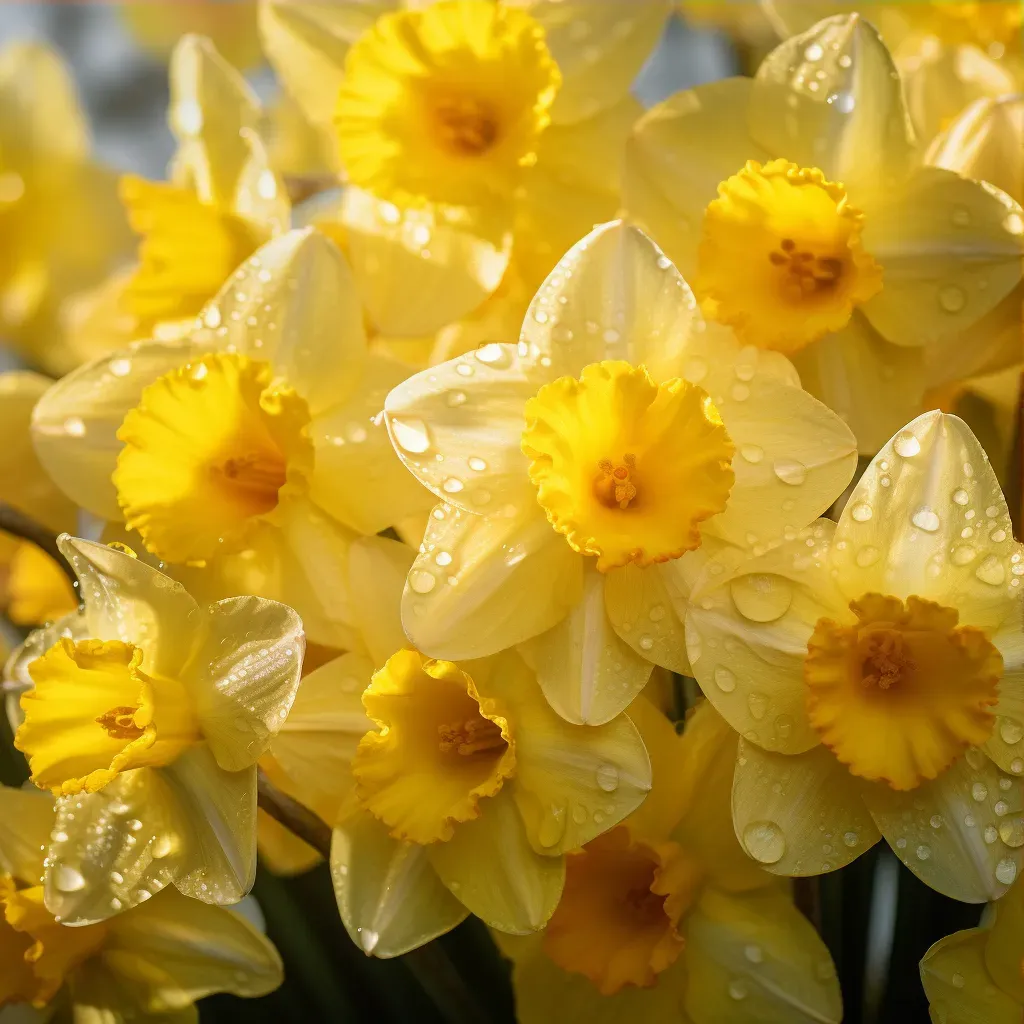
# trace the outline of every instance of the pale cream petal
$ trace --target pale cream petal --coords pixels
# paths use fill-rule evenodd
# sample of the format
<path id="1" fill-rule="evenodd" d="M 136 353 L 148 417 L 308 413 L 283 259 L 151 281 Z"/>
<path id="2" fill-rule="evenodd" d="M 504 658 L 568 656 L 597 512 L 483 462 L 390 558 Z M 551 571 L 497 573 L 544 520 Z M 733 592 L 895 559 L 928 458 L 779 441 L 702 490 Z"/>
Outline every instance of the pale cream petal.
<path id="1" fill-rule="evenodd" d="M 1022 967 L 1022 954 L 1024 946 L 1024 890 L 1019 884 L 994 905 L 995 917 L 984 945 L 984 956 L 987 969 L 997 986 L 1021 1004 L 1024 1012 L 1024 971 Z"/>
<path id="2" fill-rule="evenodd" d="M 331 847 L 331 871 L 339 912 L 349 936 L 366 954 L 386 958 L 400 955 L 418 947 L 455 927 L 468 915 L 468 911 L 442 883 L 432 867 L 427 847 L 391 839 L 386 827 L 366 812 L 358 810 L 335 825 Z"/>
<path id="3" fill-rule="evenodd" d="M 1003 774 L 983 753 L 971 748 L 935 780 L 926 782 L 911 792 L 897 792 L 884 783 L 862 783 L 863 798 L 876 824 L 900 860 L 928 886 L 954 899 L 970 903 L 982 903 L 1002 897 L 1019 873 L 1024 855 L 1024 781 Z"/>
<path id="4" fill-rule="evenodd" d="M 564 618 L 553 628 L 526 642 L 523 653 L 536 671 L 539 684 L 552 708 L 568 722 L 597 726 L 616 717 L 645 686 L 654 665 L 619 638 L 605 609 L 605 576 L 597 571 L 591 559 L 585 561 L 582 591 L 579 599 Z"/>
<path id="5" fill-rule="evenodd" d="M 895 346 L 885 341 L 856 310 L 846 328 L 815 343 L 795 354 L 794 360 L 804 387 L 838 414 L 854 432 L 861 454 L 873 455 L 898 428 L 919 413 L 924 405 L 924 394 L 929 382 L 926 351 L 918 347 Z"/>
<path id="6" fill-rule="evenodd" d="M 310 484 L 310 498 L 340 522 L 362 534 L 374 534 L 413 514 L 424 513 L 434 504 L 434 498 L 408 471 L 395 454 L 382 413 L 388 392 L 407 378 L 409 369 L 396 362 L 378 355 L 369 355 L 357 392 L 346 403 L 328 409 L 310 423 L 309 432 L 315 448 L 315 467 Z"/>
<path id="7" fill-rule="evenodd" d="M 703 892 L 695 909 L 685 920 L 686 945 L 682 954 L 689 976 L 685 1005 L 695 1024 L 825 1024 L 839 1024 L 844 1012 L 837 974 L 827 948 L 808 920 L 796 909 L 788 892 L 780 885 L 734 896 L 708 886 Z"/>
<path id="8" fill-rule="evenodd" d="M 651 762 L 640 733 L 625 714 L 602 725 L 576 726 L 562 719 L 548 704 L 520 656 L 508 651 L 499 657 L 487 677 L 476 679 L 481 695 L 495 700 L 498 712 L 507 718 L 511 728 L 516 760 L 515 776 L 505 786 L 511 788 L 533 850 L 552 857 L 579 848 L 623 819 L 640 805 L 651 788 Z"/>
<path id="9" fill-rule="evenodd" d="M 126 414 L 138 404 L 143 390 L 159 377 L 185 364 L 197 352 L 188 341 L 178 342 L 144 342 L 102 357 L 75 370 L 55 383 L 39 400 L 32 415 L 32 437 L 39 460 L 59 488 L 74 502 L 100 518 L 117 521 L 122 517 L 111 478 L 122 444 L 115 436 Z"/>
<path id="10" fill-rule="evenodd" d="M 54 825 L 54 803 L 51 795 L 34 789 L 19 789 L 0 785 L 0 871 L 13 876 L 19 881 L 33 885 L 38 883 L 43 857 L 43 850 L 50 841 L 50 833 Z"/>
<path id="11" fill-rule="evenodd" d="M 818 745 L 819 739 L 806 717 L 803 669 L 809 639 L 819 618 L 841 616 L 847 604 L 828 571 L 827 556 L 835 527 L 829 520 L 819 520 L 814 526 L 790 534 L 791 539 L 752 559 L 734 551 L 724 551 L 706 570 L 694 589 L 685 620 L 692 670 L 707 697 L 738 732 L 762 747 L 794 755 Z"/>
<path id="12" fill-rule="evenodd" d="M 920 169 L 873 206 L 864 224 L 863 245 L 883 267 L 883 289 L 861 307 L 866 317 L 889 342 L 901 345 L 934 344 L 957 336 L 995 308 L 1021 281 L 1024 256 L 1024 212 L 1009 196 L 990 185 L 962 178 L 952 172 L 933 167 Z M 1019 303 L 1011 315 L 1019 331 L 1021 319 Z"/>
<path id="13" fill-rule="evenodd" d="M 750 137 L 747 114 L 752 88 L 751 80 L 742 76 L 706 84 L 677 94 L 650 109 L 637 124 L 627 145 L 623 177 L 623 204 L 629 217 L 650 234 L 686 277 L 696 274 L 697 252 L 706 206 L 716 197 L 718 185 L 742 169 L 748 160 L 768 161 L 772 155 Z"/>
<path id="14" fill-rule="evenodd" d="M 3 691 L 14 698 L 14 706 L 18 708 L 17 695 L 34 685 L 28 670 L 30 664 L 53 646 L 61 637 L 68 637 L 76 641 L 89 638 L 91 634 L 83 607 L 46 626 L 31 631 L 25 641 L 11 653 L 3 667 Z M 10 716 L 14 732 L 21 720 L 19 707 L 17 720 Z"/>
<path id="15" fill-rule="evenodd" d="M 879 452 L 860 479 L 840 517 L 830 561 L 845 595 L 852 600 L 872 591 L 901 598 L 916 595 L 959 610 L 961 625 L 975 625 L 994 635 L 1004 623 L 1021 622 L 1020 580 L 1012 570 L 1020 565 L 1019 546 L 1014 542 L 1009 514 L 999 484 L 985 452 L 966 424 L 960 418 L 935 411 L 923 414 L 900 431 Z"/>
<path id="16" fill-rule="evenodd" d="M 201 615 L 197 603 L 182 585 L 140 559 L 103 544 L 71 537 L 65 534 L 58 539 L 58 546 L 78 577 L 87 623 L 92 638 L 133 643 L 143 648 L 145 672 L 173 677 L 183 669 L 200 638 Z"/>
<path id="17" fill-rule="evenodd" d="M 5 439 L 0 453 L 0 500 L 14 506 L 55 532 L 73 529 L 76 522 L 76 508 L 48 477 L 40 463 L 32 445 L 30 426 L 33 408 L 52 383 L 48 377 L 29 371 L 10 371 L 0 374 L 0 435 Z"/>
<path id="18" fill-rule="evenodd" d="M 607 359 L 616 359 L 644 365 L 657 382 L 685 375 L 684 363 L 691 337 L 704 329 L 704 323 L 691 290 L 670 261 L 646 234 L 635 227 L 615 220 L 600 226 L 569 250 L 543 284 L 531 304 L 523 325 L 522 340 L 529 358 L 549 380 L 566 374 L 577 378 L 585 365 Z"/>
<path id="19" fill-rule="evenodd" d="M 547 379 L 522 358 L 514 345 L 493 343 L 421 372 L 395 387 L 385 401 L 387 424 L 396 452 L 414 476 L 438 497 L 470 512 L 490 515 L 509 503 L 523 507 L 536 504 L 536 492 L 528 477 L 529 461 L 521 449 L 525 405 Z"/>
<path id="20" fill-rule="evenodd" d="M 446 886 L 468 910 L 499 931 L 521 934 L 539 930 L 547 923 L 561 896 L 565 874 L 564 858 L 539 855 L 530 845 L 526 830 L 510 789 L 507 785 L 497 796 L 482 801 L 478 819 L 458 824 L 452 840 L 433 844 L 426 848 L 431 863 Z"/>
<path id="21" fill-rule="evenodd" d="M 373 23 L 377 16 L 397 4 L 388 2 L 344 3 L 316 2 L 298 3 L 281 0 L 264 0 L 259 5 L 259 26 L 263 47 L 285 89 L 299 105 L 306 117 L 315 124 L 327 125 L 331 122 L 343 78 L 345 57 L 349 48 Z"/>
<path id="22" fill-rule="evenodd" d="M 181 868 L 174 885 L 185 895 L 212 904 L 235 904 L 252 888 L 256 867 L 256 766 L 236 772 L 224 771 L 216 762 L 208 747 L 201 745 L 189 749 L 168 766 L 158 770 L 174 794 L 181 837 Z"/>
<path id="23" fill-rule="evenodd" d="M 777 46 L 764 60 L 758 70 L 751 96 L 748 127 L 754 138 L 774 156 L 786 158 L 802 166 L 820 168 L 830 180 L 843 182 L 851 191 L 851 201 L 858 207 L 885 176 L 899 173 L 912 156 L 912 130 L 904 104 L 901 84 L 893 60 L 874 27 L 858 14 L 835 15 Z"/>
<path id="24" fill-rule="evenodd" d="M 704 532 L 739 545 L 754 545 L 778 539 L 788 529 L 799 529 L 826 511 L 844 491 L 857 469 L 857 440 L 848 427 L 833 411 L 805 391 L 766 375 L 757 375 L 749 364 L 745 370 L 736 364 L 745 379 L 737 378 L 720 391 L 710 379 L 706 384 L 737 450 L 731 463 L 736 477 L 725 511 L 705 523 Z"/>
<path id="25" fill-rule="evenodd" d="M 330 661 L 303 678 L 289 716 L 270 744 L 270 752 L 300 793 L 343 795 L 350 785 L 349 766 L 361 737 L 374 727 L 362 707 L 361 694 L 370 682 L 374 666 L 366 656 L 350 652 Z"/>
<path id="26" fill-rule="evenodd" d="M 402 626 L 413 645 L 430 656 L 459 660 L 481 657 L 520 643 L 555 626 L 580 598 L 584 559 L 569 547 L 564 537 L 552 530 L 537 505 L 516 516 L 479 517 L 441 503 L 432 512 L 421 550 L 409 575 L 402 601 Z"/>
<path id="27" fill-rule="evenodd" d="M 369 320 L 380 334 L 404 339 L 430 335 L 471 313 L 497 288 L 508 264 L 509 250 L 471 232 L 449 224 L 431 207 L 401 209 L 351 185 L 344 190 L 337 216 L 344 229 L 348 254 Z"/>
<path id="28" fill-rule="evenodd" d="M 765 751 L 755 744 L 740 739 L 732 796 L 733 818 L 736 834 L 748 854 L 768 871 L 782 876 L 810 876 L 830 872 L 851 862 L 882 838 L 862 800 L 860 782 L 822 744 L 801 754 L 787 755 Z"/>
<path id="29" fill-rule="evenodd" d="M 191 684 L 202 734 L 219 766 L 232 773 L 254 765 L 288 716 L 299 685 L 305 642 L 301 620 L 291 607 L 258 597 L 246 596 L 223 600 L 209 607 L 208 628 L 186 674 Z"/>
<path id="30" fill-rule="evenodd" d="M 368 537 L 357 540 L 352 546 L 349 557 L 350 586 L 353 593 L 359 595 L 353 610 L 361 638 L 369 653 L 372 666 L 381 667 L 393 653 L 409 645 L 401 624 L 401 602 L 404 585 L 416 554 L 410 546 L 382 537 Z"/>
<path id="31" fill-rule="evenodd" d="M 240 914 L 190 900 L 170 887 L 135 913 L 120 916 L 113 921 L 101 955 L 105 965 L 121 978 L 137 985 L 145 1012 L 154 1014 L 174 1011 L 214 992 L 230 992 L 243 997 L 257 997 L 275 990 L 284 980 L 283 964 L 273 944 Z"/>
<path id="32" fill-rule="evenodd" d="M 985 967 L 984 945 L 988 937 L 987 929 L 969 929 L 944 937 L 930 947 L 920 963 L 921 980 L 930 1005 L 933 1020 L 940 1024 L 1020 1024 L 1022 1017 L 1022 1005 L 995 986 Z"/>
<path id="33" fill-rule="evenodd" d="M 108 919 L 123 910 L 137 905 L 176 879 L 182 870 L 182 844 L 176 797 L 159 772 L 150 768 L 122 773 L 96 793 L 58 798 L 47 855 L 48 863 L 44 877 L 46 908 L 67 924 L 88 924 Z"/>
<path id="34" fill-rule="evenodd" d="M 671 10 L 670 0 L 634 0 L 629 4 L 595 4 L 587 0 L 513 0 L 530 11 L 545 29 L 548 45 L 562 73 L 562 83 L 551 112 L 554 123 L 567 123 L 582 120 L 615 103 L 628 93 L 635 77 L 654 49 Z"/>
<path id="35" fill-rule="evenodd" d="M 277 374 L 305 400 L 314 418 L 354 394 L 359 386 L 367 354 L 367 344 L 358 289 L 350 267 L 336 245 L 323 234 L 309 228 L 290 231 L 263 245 L 233 276 L 199 316 L 202 327 L 192 334 L 192 342 L 206 351 L 229 350 L 271 362 Z"/>

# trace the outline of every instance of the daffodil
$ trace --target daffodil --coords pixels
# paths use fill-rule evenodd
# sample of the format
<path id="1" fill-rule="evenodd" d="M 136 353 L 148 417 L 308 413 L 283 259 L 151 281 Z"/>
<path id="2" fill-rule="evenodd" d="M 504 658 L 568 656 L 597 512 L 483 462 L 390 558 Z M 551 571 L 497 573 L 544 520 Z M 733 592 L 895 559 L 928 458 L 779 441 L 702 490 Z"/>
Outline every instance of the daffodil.
<path id="1" fill-rule="evenodd" d="M 1012 539 L 1008 509 L 987 457 L 970 430 L 956 417 L 933 411 L 914 420 L 881 449 L 854 490 L 837 524 L 823 519 L 753 559 L 723 557 L 710 565 L 694 589 L 686 622 L 692 668 L 703 690 L 741 736 L 733 792 L 734 826 L 749 854 L 771 870 L 782 875 L 814 875 L 844 866 L 884 835 L 900 859 L 927 884 L 957 899 L 978 903 L 1001 896 L 1020 871 L 1024 817 L 1022 675 L 1022 547 Z"/>
<path id="2" fill-rule="evenodd" d="M 691 717 L 681 738 L 665 718 L 641 697 L 629 708 L 651 755 L 653 787 L 649 800 L 620 825 L 567 856 L 565 889 L 558 907 L 542 934 L 514 940 L 498 936 L 499 945 L 513 960 L 517 1018 L 523 1024 L 549 1024 L 569 1020 L 606 1024 L 626 1020 L 647 1024 L 686 1020 L 695 1024 L 736 1024 L 838 1022 L 843 1016 L 839 988 L 827 949 L 785 890 L 745 856 L 732 832 L 728 809 L 736 736 L 706 701 Z"/>
<path id="3" fill-rule="evenodd" d="M 38 461 L 31 443 L 29 427 L 33 406 L 52 382 L 48 379 L 31 371 L 0 373 L 0 430 L 5 441 L 0 453 L 0 500 L 56 533 L 75 529 L 76 511 L 73 505 L 49 480 Z M 0 533 L 0 606 L 9 620 L 18 626 L 36 626 L 59 618 L 74 611 L 79 603 L 66 576 L 54 560 L 34 545 Z"/>
<path id="4" fill-rule="evenodd" d="M 55 52 L 39 43 L 15 42 L 0 50 L 0 236 L 0 339 L 11 344 L 33 364 L 58 373 L 72 365 L 64 345 L 62 310 L 65 299 L 101 281 L 128 245 L 127 231 L 117 207 L 115 177 L 91 159 L 88 129 L 71 76 Z"/>
<path id="5" fill-rule="evenodd" d="M 62 535 L 58 543 L 80 579 L 84 610 L 34 634 L 10 659 L 6 672 L 14 681 L 31 683 L 21 694 L 15 746 L 27 756 L 33 783 L 58 797 L 41 882 L 45 908 L 66 924 L 95 924 L 136 905 L 172 883 L 183 895 L 211 904 L 237 903 L 251 887 L 255 870 L 256 762 L 285 719 L 298 685 L 304 640 L 299 617 L 287 606 L 253 597 L 236 597 L 202 609 L 181 585 L 127 552 Z"/>
<path id="6" fill-rule="evenodd" d="M 45 1020 L 66 1000 L 78 1020 L 163 1020 L 194 1012 L 194 1002 L 217 991 L 248 997 L 262 996 L 278 987 L 283 979 L 282 963 L 273 945 L 239 914 L 187 899 L 171 888 L 111 920 L 73 928 L 64 926 L 47 908 L 40 877 L 45 871 L 42 852 L 50 841 L 53 816 L 53 801 L 42 794 L 3 787 L 0 792 L 0 952 L 0 1008 L 24 1003 L 49 1011 Z"/>
<path id="7" fill-rule="evenodd" d="M 344 559 L 355 532 L 374 533 L 430 505 L 430 498 L 405 472 L 393 453 L 380 412 L 386 392 L 406 377 L 404 366 L 368 352 L 359 295 L 347 261 L 325 236 L 307 228 L 284 234 L 263 247 L 238 270 L 185 337 L 175 342 L 144 342 L 92 362 L 55 384 L 36 406 L 32 428 L 38 455 L 57 484 L 81 507 L 130 531 L 128 542 L 143 547 L 208 600 L 242 592 L 280 600 L 298 609 L 311 640 L 340 649 L 353 646 L 352 605 Z"/>
<path id="8" fill-rule="evenodd" d="M 764 60 L 755 78 L 726 79 L 679 94 L 650 110 L 638 124 L 627 148 L 624 200 L 629 215 L 645 226 L 691 281 L 707 315 L 733 326 L 741 343 L 791 354 L 806 388 L 843 416 L 855 431 L 861 451 L 872 454 L 898 426 L 922 411 L 924 389 L 945 372 L 971 376 L 987 363 L 1004 327 L 1019 327 L 1024 218 L 1019 204 L 998 189 L 938 168 L 920 166 L 921 152 L 909 125 L 900 79 L 890 54 L 873 28 L 858 16 L 840 14 L 781 44 Z M 945 365 L 949 350 L 961 350 L 955 368 Z"/>
<path id="9" fill-rule="evenodd" d="M 1021 887 L 1019 883 L 991 908 L 995 918 L 988 926 L 960 931 L 946 937 L 933 944 L 922 959 L 920 965 L 921 978 L 929 1003 L 932 1020 L 942 1024 L 971 1024 L 982 1021 L 986 1024 L 1017 1024 L 1024 1016 L 1024 905 Z"/>
<path id="10" fill-rule="evenodd" d="M 330 6 L 264 0 L 260 7 L 264 46 L 282 81 L 311 121 L 331 136 L 348 184 L 400 208 L 434 208 L 441 223 L 460 224 L 497 244 L 511 232 L 515 237 L 516 259 L 535 288 L 561 253 L 596 223 L 615 214 L 618 191 L 618 152 L 640 109 L 627 90 L 656 43 L 671 6 L 668 0 L 617 0 L 600 4 L 546 0 L 437 0 L 433 3 L 389 2 L 368 7 L 350 0 Z"/>
<path id="11" fill-rule="evenodd" d="M 527 315 L 519 345 L 489 344 L 412 377 L 389 394 L 385 409 L 395 448 L 408 467 L 438 498 L 403 599 L 403 626 L 416 647 L 434 657 L 457 660 L 480 657 L 520 643 L 551 705 L 570 722 L 597 724 L 614 718 L 646 684 L 653 663 L 688 672 L 682 623 L 692 579 L 706 557 L 721 544 L 756 546 L 784 529 L 798 530 L 828 507 L 849 481 L 857 459 L 853 436 L 837 417 L 800 388 L 791 365 L 781 354 L 740 346 L 727 330 L 704 323 L 689 289 L 672 264 L 641 231 L 617 222 L 600 227 L 570 250 L 537 294 Z"/>

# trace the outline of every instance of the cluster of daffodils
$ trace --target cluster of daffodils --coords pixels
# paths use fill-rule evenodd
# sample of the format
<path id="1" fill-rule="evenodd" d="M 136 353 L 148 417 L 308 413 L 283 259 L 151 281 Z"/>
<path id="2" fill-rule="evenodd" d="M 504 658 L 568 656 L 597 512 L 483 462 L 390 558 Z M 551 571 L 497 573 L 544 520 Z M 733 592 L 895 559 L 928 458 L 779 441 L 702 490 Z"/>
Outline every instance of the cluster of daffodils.
<path id="1" fill-rule="evenodd" d="M 830 953 L 809 918 L 806 878 L 840 870 L 884 837 L 902 863 L 939 894 L 990 907 L 984 926 L 939 940 L 920 964 L 935 1021 L 1019 1022 L 1024 993 L 1024 547 L 1013 538 L 1021 500 L 1019 415 L 1024 287 L 1024 109 L 1019 7 L 1005 3 L 874 5 L 878 29 L 850 4 L 772 1 L 761 14 L 781 39 L 751 76 L 712 81 L 645 108 L 631 89 L 671 23 L 698 5 L 656 0 L 443 0 L 375 3 L 260 0 L 258 36 L 284 92 L 267 108 L 210 38 L 185 34 L 170 52 L 170 126 L 177 146 L 165 182 L 111 174 L 94 160 L 69 74 L 48 49 L 18 43 L 0 53 L 0 335 L 25 366 L 0 375 L 0 604 L 12 649 L 2 675 L 13 758 L 25 772 L 0 789 L 0 1003 L 104 1022 L 178 1019 L 212 991 L 259 997 L 282 983 L 283 965 L 252 904 L 257 862 L 288 876 L 327 860 L 341 922 L 361 951 L 383 959 L 407 954 L 476 916 L 511 964 L 517 1016 L 523 1024 L 634 1020 L 644 1024 L 839 1024 L 844 1006 Z M 160 51 L 176 21 L 133 14 L 146 45 Z M 256 27 L 245 24 L 226 50 L 250 64 Z"/>

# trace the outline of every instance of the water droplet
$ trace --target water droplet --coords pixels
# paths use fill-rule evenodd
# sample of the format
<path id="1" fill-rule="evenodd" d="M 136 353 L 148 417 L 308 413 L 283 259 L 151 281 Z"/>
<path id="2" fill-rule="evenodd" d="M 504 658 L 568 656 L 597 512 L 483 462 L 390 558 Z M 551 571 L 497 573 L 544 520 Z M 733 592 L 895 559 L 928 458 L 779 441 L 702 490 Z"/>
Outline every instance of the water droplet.
<path id="1" fill-rule="evenodd" d="M 442 484 L 442 489 L 447 493 L 455 494 L 462 491 L 464 487 L 462 481 L 455 477 L 447 477 Z"/>
<path id="2" fill-rule="evenodd" d="M 1003 818 L 1009 811 L 1009 805 L 1004 800 L 1000 800 L 995 803 L 993 809 L 996 815 Z"/>
<path id="3" fill-rule="evenodd" d="M 971 545 L 961 545 L 953 549 L 951 557 L 953 564 L 959 566 L 964 566 L 972 562 L 977 555 L 977 551 Z"/>
<path id="4" fill-rule="evenodd" d="M 445 566 L 450 565 L 453 559 L 451 554 L 446 551 L 440 551 L 435 554 L 434 559 L 435 563 L 440 566 Z"/>
<path id="5" fill-rule="evenodd" d="M 743 843 L 749 855 L 759 862 L 765 864 L 775 864 L 781 859 L 785 852 L 786 846 L 785 839 L 780 826 L 773 822 L 763 820 L 749 823 L 743 830 Z"/>
<path id="6" fill-rule="evenodd" d="M 1019 817 L 1001 822 L 998 828 L 1000 838 L 1004 844 L 1012 848 L 1018 848 L 1024 845 L 1024 821 Z"/>
<path id="7" fill-rule="evenodd" d="M 572 814 L 573 821 L 578 825 L 581 825 L 585 823 L 587 819 L 587 813 L 586 808 L 579 804 L 574 807 Z"/>
<path id="8" fill-rule="evenodd" d="M 369 929 L 362 929 L 360 932 L 360 945 L 366 954 L 371 954 L 376 947 L 379 941 L 379 932 Z"/>
<path id="9" fill-rule="evenodd" d="M 746 998 L 748 991 L 746 983 L 741 979 L 736 978 L 730 981 L 728 987 L 729 997 L 736 1001 L 740 1001 Z"/>
<path id="10" fill-rule="evenodd" d="M 789 609 L 793 598 L 793 591 L 790 583 L 785 577 L 773 574 L 747 574 L 732 581 L 730 585 L 730 593 L 737 609 L 745 618 L 755 622 L 769 622 L 777 620 Z"/>
<path id="11" fill-rule="evenodd" d="M 807 61 L 813 63 L 821 59 L 824 53 L 822 46 L 817 43 L 813 43 L 806 48 L 804 55 Z"/>
<path id="12" fill-rule="evenodd" d="M 931 509 L 924 505 L 912 514 L 911 520 L 913 524 L 924 531 L 932 533 L 937 531 L 940 526 L 940 520 L 938 515 Z"/>
<path id="13" fill-rule="evenodd" d="M 431 572 L 417 570 L 410 573 L 409 578 L 409 585 L 412 590 L 419 594 L 426 594 L 431 592 L 434 588 L 436 584 L 436 578 Z"/>
<path id="14" fill-rule="evenodd" d="M 845 846 L 852 848 L 857 845 L 859 838 L 857 832 L 849 831 L 844 834 L 843 839 Z"/>
<path id="15" fill-rule="evenodd" d="M 931 816 L 930 821 L 930 826 L 934 829 L 938 829 L 942 826 L 943 822 L 941 815 L 937 814 Z"/>
<path id="16" fill-rule="evenodd" d="M 761 720 L 765 715 L 769 702 L 768 698 L 763 694 L 754 692 L 748 696 L 748 708 L 751 715 L 755 720 Z"/>
<path id="17" fill-rule="evenodd" d="M 965 980 L 964 976 L 958 973 L 954 973 L 951 978 L 952 985 L 956 988 L 963 988 L 965 984 Z"/>
<path id="18" fill-rule="evenodd" d="M 953 502 L 959 505 L 963 506 L 968 504 L 970 499 L 967 491 L 961 488 L 959 488 L 953 492 L 952 497 Z"/>
<path id="19" fill-rule="evenodd" d="M 487 464 L 484 459 L 476 457 L 470 457 L 467 463 L 470 469 L 476 472 L 481 472 L 487 470 Z"/>
<path id="20" fill-rule="evenodd" d="M 973 799 L 977 802 L 982 802 L 987 799 L 988 793 L 987 787 L 982 782 L 975 782 L 972 786 L 971 794 Z"/>
<path id="21" fill-rule="evenodd" d="M 1005 885 L 1009 885 L 1013 883 L 1017 875 L 1017 866 L 1014 860 L 1010 858 L 1003 858 L 997 864 L 995 870 L 995 875 L 998 881 Z"/>
<path id="22" fill-rule="evenodd" d="M 1024 727 L 1018 722 L 1012 719 L 1004 717 L 1000 719 L 999 730 L 1001 739 L 1008 745 L 1016 745 L 1024 736 Z"/>
<path id="23" fill-rule="evenodd" d="M 983 835 L 985 842 L 990 845 L 998 840 L 998 830 L 992 825 L 988 825 L 985 829 Z"/>
<path id="24" fill-rule="evenodd" d="M 739 446 L 739 452 L 742 458 L 749 463 L 754 464 L 760 463 L 763 458 L 764 454 L 763 448 L 757 445 L 751 444 L 744 444 Z"/>
<path id="25" fill-rule="evenodd" d="M 858 502 L 851 507 L 851 517 L 858 522 L 865 522 L 871 519 L 873 514 L 872 506 L 866 502 Z"/>
<path id="26" fill-rule="evenodd" d="M 613 792 L 617 789 L 619 781 L 619 774 L 617 768 L 613 765 L 609 763 L 604 763 L 599 766 L 596 771 L 596 778 L 598 786 L 605 792 Z"/>
<path id="27" fill-rule="evenodd" d="M 715 668 L 713 675 L 716 685 L 724 692 L 729 693 L 735 690 L 736 684 L 736 679 L 732 671 L 722 665 Z"/>
<path id="28" fill-rule="evenodd" d="M 919 454 L 921 447 L 919 440 L 911 431 L 902 431 L 893 439 L 893 447 L 897 454 L 905 458 L 910 458 Z"/>
<path id="29" fill-rule="evenodd" d="M 773 469 L 776 476 L 783 483 L 792 486 L 799 486 L 805 482 L 807 473 L 806 466 L 797 460 L 791 459 L 776 459 L 773 464 Z"/>
<path id="30" fill-rule="evenodd" d="M 654 639 L 648 635 L 643 635 L 639 641 L 639 646 L 645 651 L 649 651 L 654 647 Z"/>
<path id="31" fill-rule="evenodd" d="M 167 856 L 173 851 L 175 844 L 171 837 L 167 835 L 162 835 L 155 838 L 150 847 L 150 851 L 154 859 L 161 859 Z"/>
<path id="32" fill-rule="evenodd" d="M 86 427 L 84 422 L 80 417 L 72 416 L 65 419 L 63 426 L 64 431 L 68 436 L 77 437 L 81 437 L 85 435 L 86 431 Z"/>
<path id="33" fill-rule="evenodd" d="M 661 605 L 654 605 L 649 612 L 649 618 L 654 622 L 660 621 L 666 616 L 665 608 Z"/>
<path id="34" fill-rule="evenodd" d="M 967 297 L 965 291 L 960 286 L 951 284 L 942 287 L 939 291 L 938 296 L 940 305 L 943 310 L 950 313 L 957 313 L 964 309 L 967 301 Z"/>
<path id="35" fill-rule="evenodd" d="M 413 454 L 419 454 L 425 452 L 430 448 L 431 442 L 427 426 L 422 420 L 414 419 L 405 420 L 392 417 L 390 423 L 393 435 L 398 445 L 404 450 Z"/>
<path id="36" fill-rule="evenodd" d="M 1006 532 L 1002 529 L 995 529 L 990 535 L 990 540 L 995 543 L 1000 543 L 1006 539 Z"/>
<path id="37" fill-rule="evenodd" d="M 975 571 L 976 577 L 983 582 L 992 585 L 999 585 L 1003 583 L 1005 578 L 1005 567 L 1002 561 L 993 555 L 989 555 Z"/>
<path id="38" fill-rule="evenodd" d="M 877 562 L 881 553 L 878 548 L 869 545 L 861 548 L 857 553 L 855 560 L 857 565 L 863 568 L 867 568 Z"/>
<path id="39" fill-rule="evenodd" d="M 931 856 L 931 848 L 923 843 L 916 848 L 916 855 L 919 860 L 924 861 L 928 860 Z"/>
<path id="40" fill-rule="evenodd" d="M 762 948 L 758 945 L 754 944 L 749 944 L 745 946 L 744 953 L 745 957 L 750 963 L 759 964 L 763 962 L 764 956 Z"/>
<path id="41" fill-rule="evenodd" d="M 66 832 L 62 830 L 51 832 L 51 838 L 54 842 L 61 843 L 66 842 L 69 838 Z"/>
<path id="42" fill-rule="evenodd" d="M 1010 771 L 1017 775 L 1024 773 L 1024 759 L 1020 758 L 1015 758 L 1010 765 Z"/>
<path id="43" fill-rule="evenodd" d="M 542 820 L 538 833 L 538 840 L 543 847 L 548 848 L 555 846 L 561 839 L 565 830 L 565 808 L 552 805 Z M 595 813 L 595 822 L 598 817 Z"/>
<path id="44" fill-rule="evenodd" d="M 67 893 L 80 891 L 86 887 L 86 881 L 80 870 L 70 865 L 59 864 L 55 872 L 55 885 L 59 891 Z"/>
<path id="45" fill-rule="evenodd" d="M 477 359 L 484 364 L 500 369 L 510 366 L 513 358 L 508 347 L 497 343 L 487 343 L 477 349 L 475 353 Z"/>

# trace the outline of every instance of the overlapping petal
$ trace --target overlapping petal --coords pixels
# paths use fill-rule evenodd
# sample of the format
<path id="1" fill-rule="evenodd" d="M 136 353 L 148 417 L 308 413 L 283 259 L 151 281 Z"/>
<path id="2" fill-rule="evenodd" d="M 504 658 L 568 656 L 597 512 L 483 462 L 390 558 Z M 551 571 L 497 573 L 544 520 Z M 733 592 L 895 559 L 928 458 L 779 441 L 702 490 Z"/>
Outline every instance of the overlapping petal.
<path id="1" fill-rule="evenodd" d="M 54 816 L 53 802 L 51 796 L 33 789 L 23 790 L 2 785 L 0 792 L 0 870 L 25 883 L 37 884 L 38 880 L 41 849 L 48 844 Z"/>
<path id="2" fill-rule="evenodd" d="M 371 666 L 381 667 L 391 655 L 409 644 L 402 628 L 400 611 L 401 595 L 416 552 L 410 546 L 382 537 L 365 537 L 353 542 L 349 556 L 350 585 L 353 593 L 360 596 L 352 608 L 362 641 L 369 652 Z"/>

